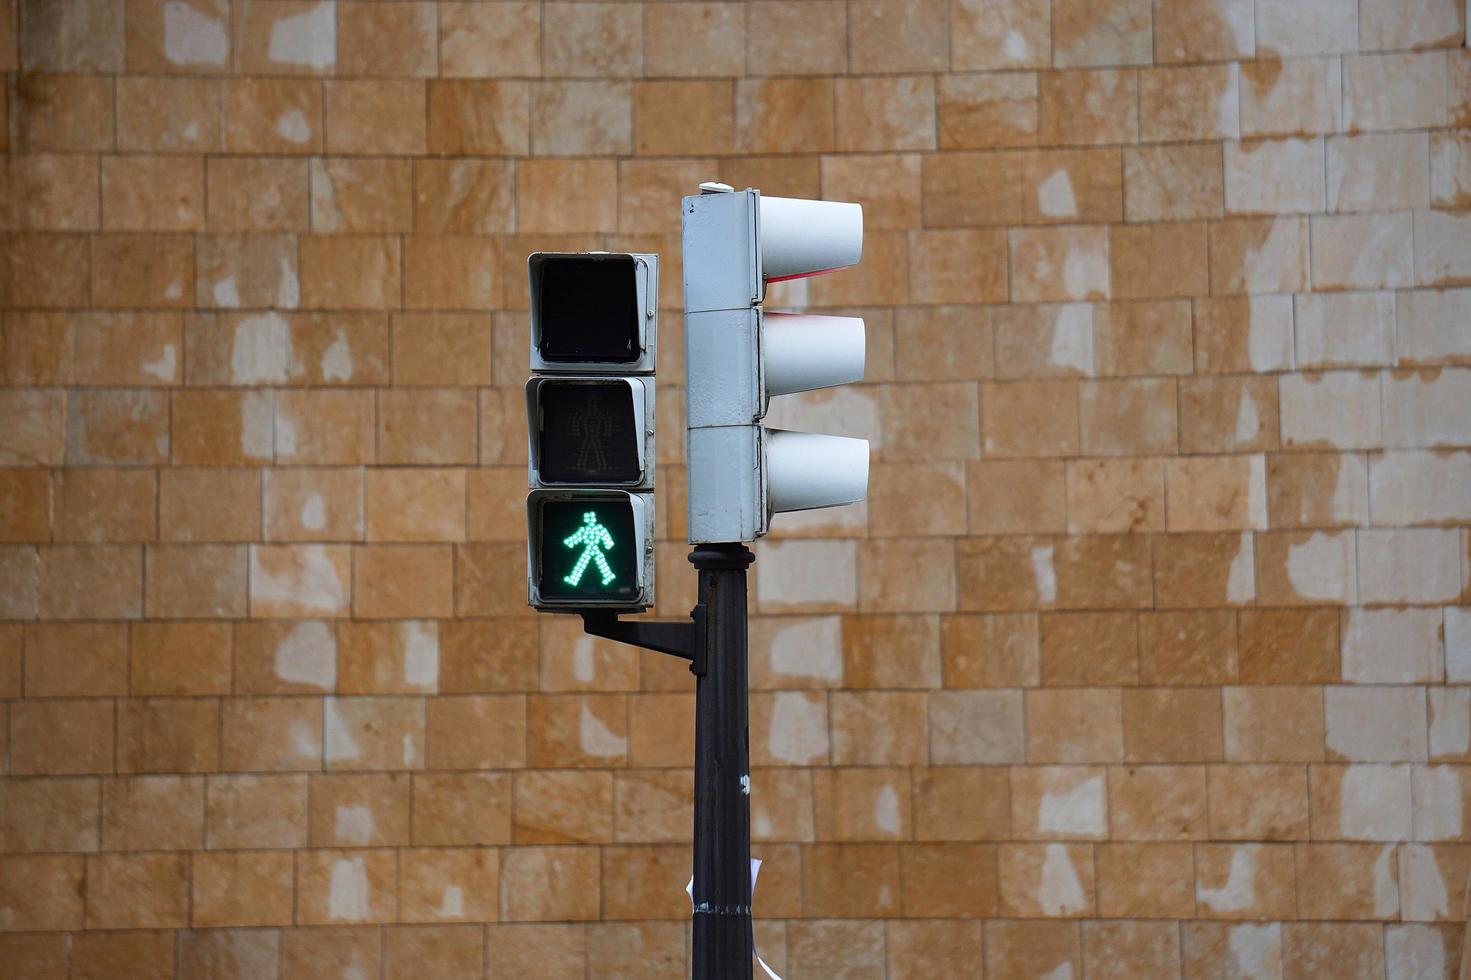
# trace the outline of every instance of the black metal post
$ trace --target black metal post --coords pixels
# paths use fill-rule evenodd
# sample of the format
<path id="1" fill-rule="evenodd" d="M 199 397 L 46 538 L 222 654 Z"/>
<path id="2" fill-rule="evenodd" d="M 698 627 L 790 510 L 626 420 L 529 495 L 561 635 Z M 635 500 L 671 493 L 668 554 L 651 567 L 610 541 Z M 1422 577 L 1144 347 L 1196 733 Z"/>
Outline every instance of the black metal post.
<path id="1" fill-rule="evenodd" d="M 696 547 L 688 557 L 698 573 L 698 601 L 705 613 L 696 624 L 696 651 L 691 669 L 697 674 L 694 845 L 693 980 L 750 980 L 752 943 L 748 740 L 747 595 L 746 570 L 755 557 L 743 544 L 709 544 Z"/>

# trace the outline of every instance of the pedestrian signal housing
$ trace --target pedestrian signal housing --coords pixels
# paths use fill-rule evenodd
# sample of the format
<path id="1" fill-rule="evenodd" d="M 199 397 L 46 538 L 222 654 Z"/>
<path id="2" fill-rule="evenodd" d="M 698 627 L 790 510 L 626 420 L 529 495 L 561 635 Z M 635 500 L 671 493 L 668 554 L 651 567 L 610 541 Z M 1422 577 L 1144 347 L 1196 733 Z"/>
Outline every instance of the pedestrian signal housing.
<path id="1" fill-rule="evenodd" d="M 533 373 L 526 386 L 529 494 L 527 499 L 528 601 L 539 609 L 574 611 L 588 609 L 639 611 L 654 602 L 655 375 L 657 335 L 658 255 L 631 253 L 533 253 L 528 260 L 531 316 L 530 362 Z"/>

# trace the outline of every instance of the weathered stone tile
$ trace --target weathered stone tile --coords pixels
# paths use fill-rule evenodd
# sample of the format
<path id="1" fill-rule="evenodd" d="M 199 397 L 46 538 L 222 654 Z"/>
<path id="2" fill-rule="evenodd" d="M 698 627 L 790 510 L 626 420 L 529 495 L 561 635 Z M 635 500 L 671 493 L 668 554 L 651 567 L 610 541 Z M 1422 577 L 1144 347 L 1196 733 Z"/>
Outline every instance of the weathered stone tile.
<path id="1" fill-rule="evenodd" d="M 939 77 L 937 89 L 938 148 L 943 149 L 972 149 L 1036 145 L 1038 132 L 1038 83 L 1036 74 L 1016 73 L 1012 74 L 946 74 Z"/>
<path id="2" fill-rule="evenodd" d="M 1337 132 L 1342 129 L 1342 74 L 1339 58 L 1293 58 L 1283 61 L 1280 56 L 1267 57 L 1268 51 L 1262 50 L 1263 58 L 1240 65 L 1241 93 L 1241 128 L 1243 137 L 1308 136 Z"/>

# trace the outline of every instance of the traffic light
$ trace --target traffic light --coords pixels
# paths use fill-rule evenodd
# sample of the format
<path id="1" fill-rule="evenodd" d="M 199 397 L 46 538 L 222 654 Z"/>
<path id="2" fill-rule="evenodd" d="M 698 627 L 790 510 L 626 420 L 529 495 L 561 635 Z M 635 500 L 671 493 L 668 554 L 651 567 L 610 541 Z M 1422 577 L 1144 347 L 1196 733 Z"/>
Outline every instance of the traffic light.
<path id="1" fill-rule="evenodd" d="M 769 429 L 760 425 L 771 396 L 859 381 L 863 375 L 865 344 L 862 318 L 767 312 L 762 309 L 766 283 L 830 272 L 859 262 L 862 248 L 862 210 L 859 204 L 766 197 L 753 189 L 737 191 L 721 184 L 704 184 L 699 195 L 685 197 L 682 202 L 687 384 L 689 541 L 695 543 L 750 541 L 768 532 L 771 514 L 854 503 L 866 497 L 869 454 L 867 440 Z"/>
<path id="2" fill-rule="evenodd" d="M 654 600 L 655 369 L 657 336 L 658 255 L 621 253 L 533 253 L 528 262 L 531 308 L 531 376 L 526 387 L 530 492 L 527 501 L 529 603 L 539 609 L 636 611 L 650 608 Z"/>

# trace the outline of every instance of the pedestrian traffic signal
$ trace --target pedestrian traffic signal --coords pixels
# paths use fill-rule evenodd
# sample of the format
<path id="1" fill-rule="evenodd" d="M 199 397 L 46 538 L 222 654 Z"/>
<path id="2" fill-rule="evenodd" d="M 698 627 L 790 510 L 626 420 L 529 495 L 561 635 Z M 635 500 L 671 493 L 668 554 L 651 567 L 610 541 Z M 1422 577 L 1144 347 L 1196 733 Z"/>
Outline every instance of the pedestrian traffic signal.
<path id="1" fill-rule="evenodd" d="M 705 184 L 700 195 L 683 198 L 683 253 L 686 337 L 689 539 L 691 543 L 746 542 L 767 533 L 773 513 L 836 506 L 866 497 L 869 452 L 866 440 L 768 429 L 760 425 L 771 396 L 848 383 L 862 378 L 865 346 L 862 318 L 770 313 L 762 310 L 766 283 L 824 273 L 858 263 L 862 248 L 862 210 L 859 204 L 766 197 L 753 188 L 738 192 L 723 184 Z"/>
<path id="2" fill-rule="evenodd" d="M 655 362 L 657 341 L 658 256 L 650 254 L 608 253 L 534 253 L 528 261 L 531 307 L 531 376 L 526 387 L 528 430 L 528 600 L 536 608 L 642 610 L 653 604 Z"/>
<path id="3" fill-rule="evenodd" d="M 652 562 L 651 513 L 645 512 L 652 496 L 625 492 L 533 490 L 528 499 L 528 521 L 533 541 L 531 574 L 533 600 L 545 606 L 592 606 L 643 607 L 645 589 L 652 585 Z"/>

